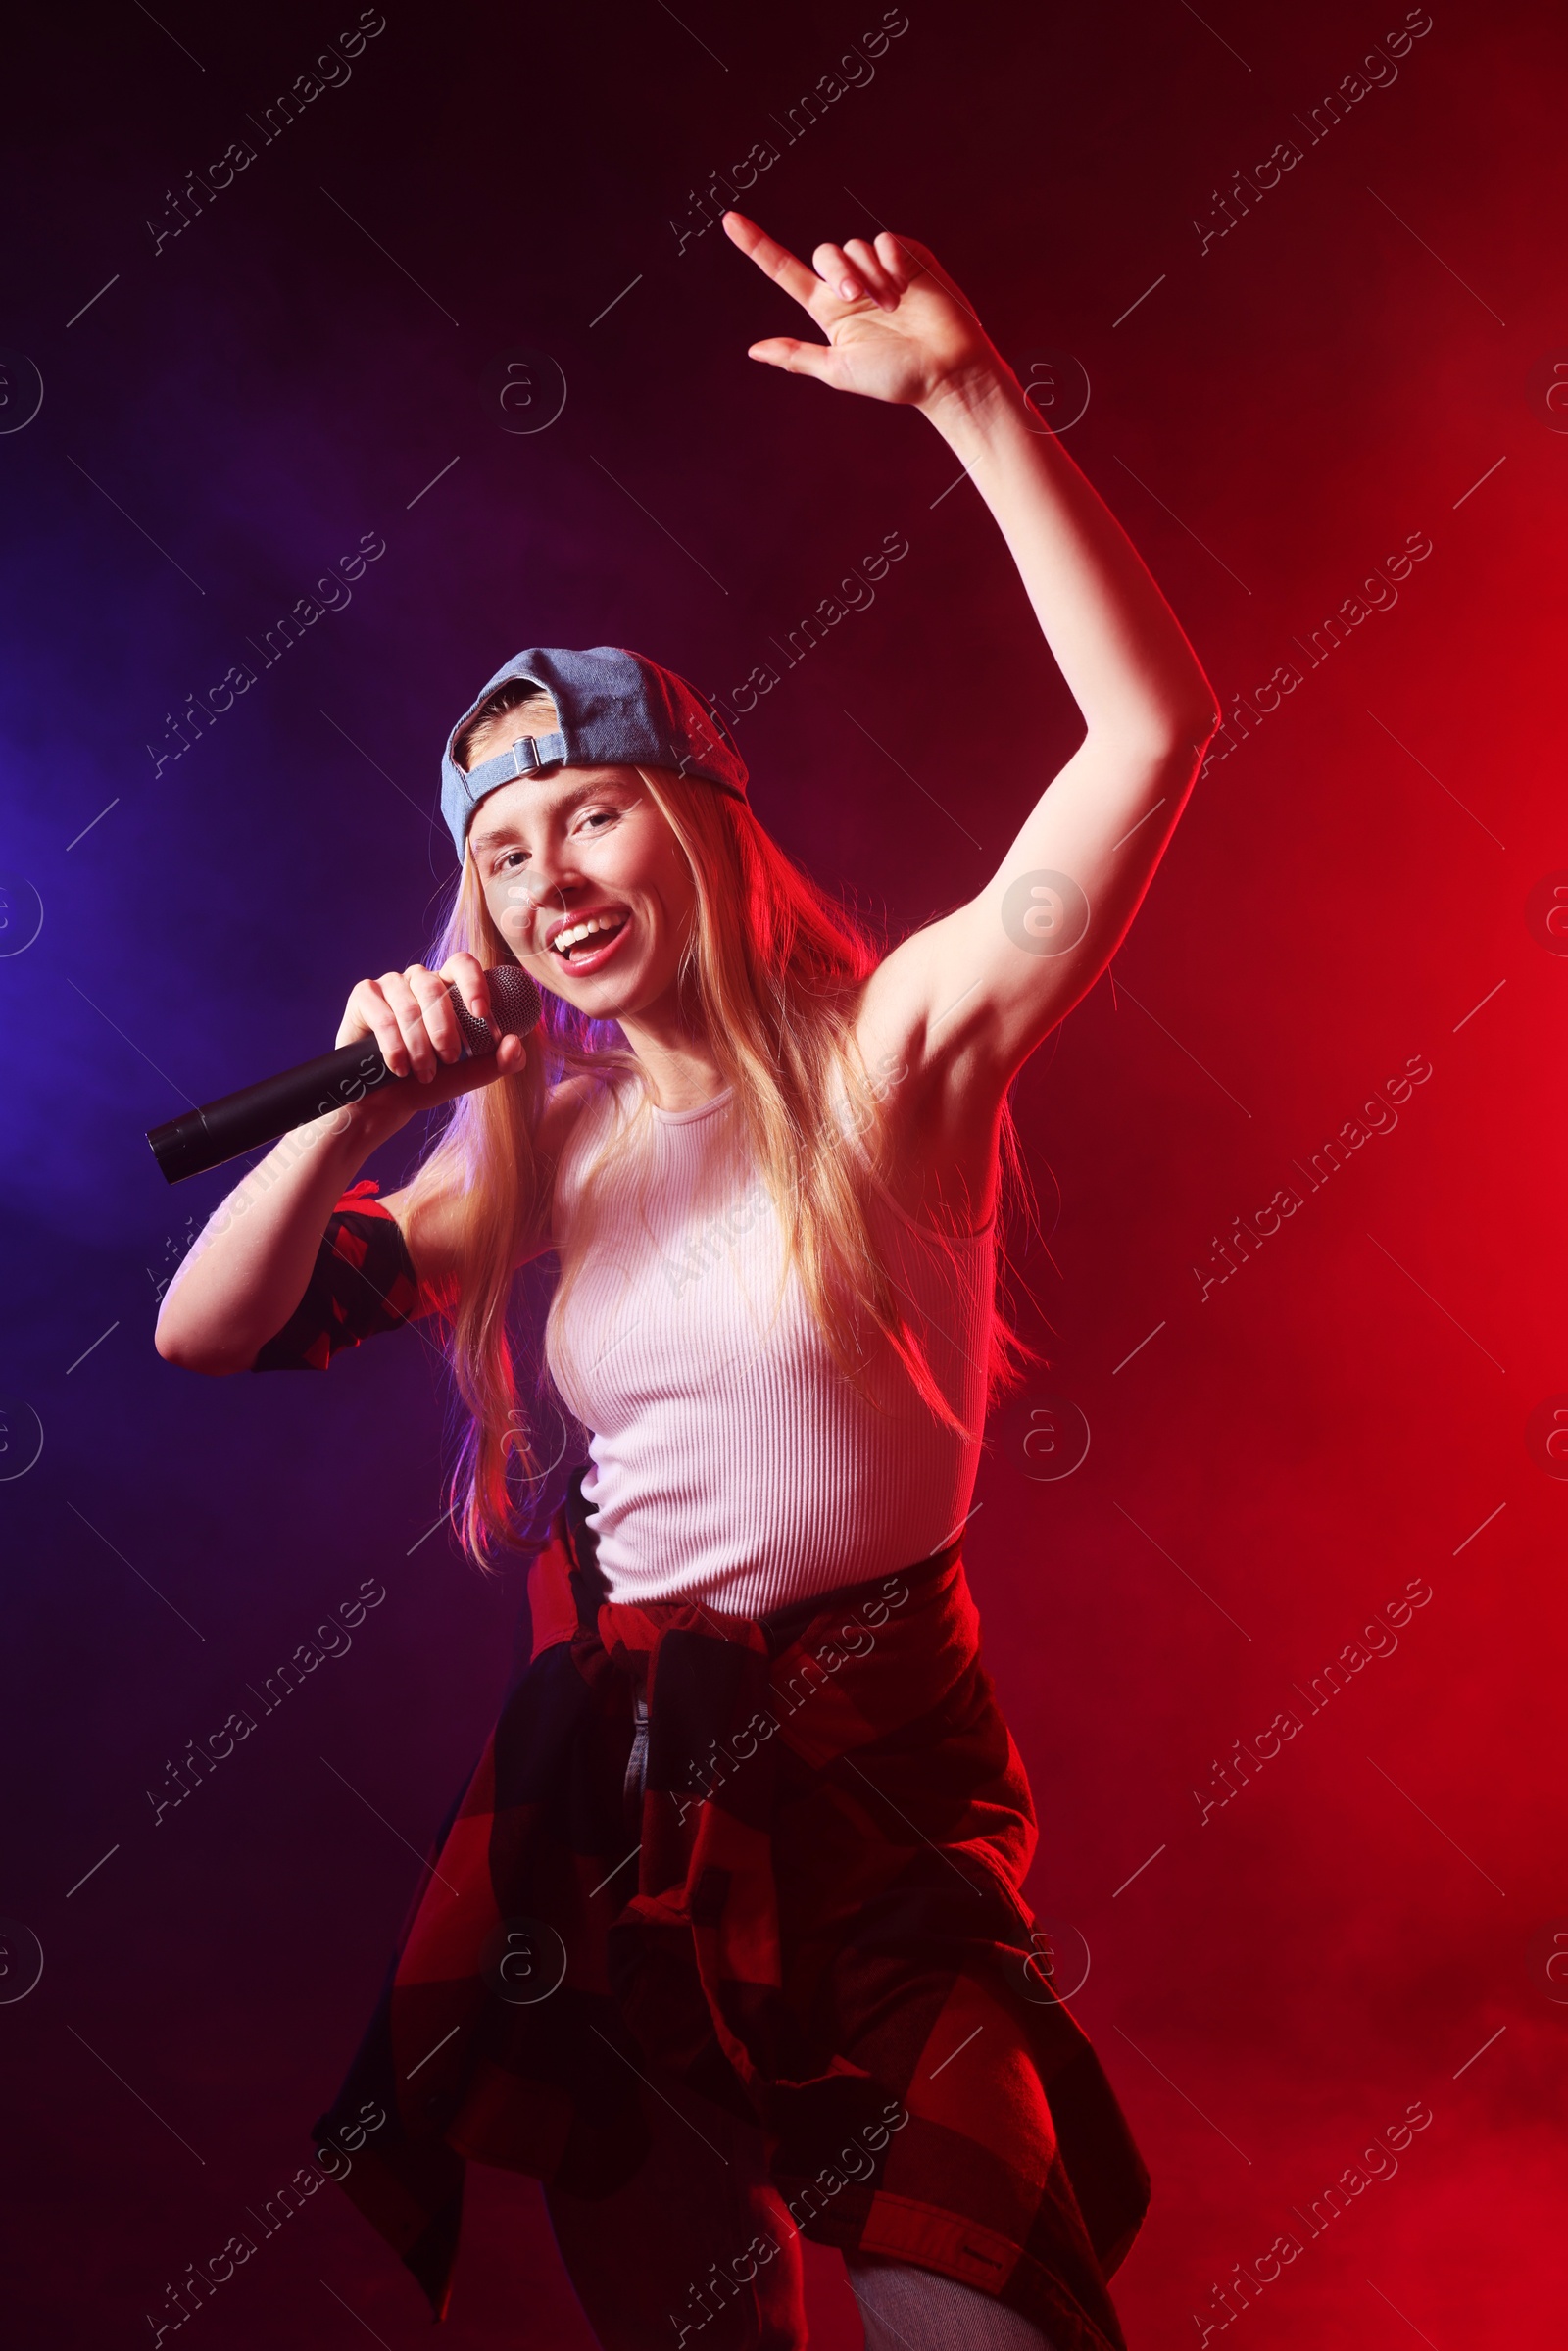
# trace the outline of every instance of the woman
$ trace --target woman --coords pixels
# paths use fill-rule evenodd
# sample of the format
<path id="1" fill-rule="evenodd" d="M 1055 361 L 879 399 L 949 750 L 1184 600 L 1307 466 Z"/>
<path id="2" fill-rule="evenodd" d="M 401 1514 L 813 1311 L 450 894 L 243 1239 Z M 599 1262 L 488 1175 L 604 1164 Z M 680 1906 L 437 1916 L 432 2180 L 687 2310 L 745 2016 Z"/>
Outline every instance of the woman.
<path id="1" fill-rule="evenodd" d="M 1028 1785 L 984 1671 L 959 1553 L 986 1410 L 1011 1343 L 995 1310 L 995 1221 L 1012 1077 L 1105 968 L 1140 903 L 1218 721 L 1206 678 L 1147 570 L 926 248 L 889 234 L 816 248 L 813 272 L 737 213 L 728 236 L 803 307 L 827 341 L 763 340 L 754 359 L 921 412 L 948 442 L 1000 525 L 1087 730 L 981 894 L 880 955 L 761 832 L 723 724 L 678 677 L 614 649 L 517 656 L 448 738 L 442 801 L 464 871 L 437 958 L 355 987 L 337 1040 L 372 1035 L 394 1071 L 414 1077 L 290 1138 L 240 1186 L 164 1299 L 160 1351 L 206 1372 L 318 1364 L 370 1332 L 439 1312 L 473 1424 L 453 1503 L 476 1558 L 507 1538 L 513 1469 L 540 1476 L 507 1347 L 504 1309 L 516 1267 L 553 1247 L 561 1256 L 546 1351 L 559 1392 L 591 1432 L 591 1457 L 531 1575 L 533 1653 L 435 1850 L 368 2038 L 319 2132 L 349 2163 L 346 2185 L 445 2311 L 467 2157 L 535 2174 L 575 2289 L 606 2351 L 683 2341 L 779 2351 L 805 2342 L 799 2235 L 842 2247 L 871 2344 L 1116 2351 L 1123 2341 L 1105 2284 L 1142 2220 L 1149 2180 L 1092 2049 L 1053 1990 L 1020 1885 L 1036 1840 Z M 541 1037 L 465 1060 L 448 985 L 484 1017 L 486 968 L 519 961 L 547 993 Z M 410 1184 L 381 1202 L 344 1185 L 414 1110 L 452 1102 L 451 1120 Z"/>

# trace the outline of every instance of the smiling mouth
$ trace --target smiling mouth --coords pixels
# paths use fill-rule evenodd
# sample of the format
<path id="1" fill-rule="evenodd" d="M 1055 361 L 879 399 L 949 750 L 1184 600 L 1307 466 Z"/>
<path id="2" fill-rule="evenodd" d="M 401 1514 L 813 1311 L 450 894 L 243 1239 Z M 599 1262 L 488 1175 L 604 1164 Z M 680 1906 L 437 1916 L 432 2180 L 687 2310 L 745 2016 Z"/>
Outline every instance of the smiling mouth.
<path id="1" fill-rule="evenodd" d="M 550 953 L 576 969 L 596 962 L 622 935 L 630 919 L 628 909 L 617 909 L 563 925 L 551 942 Z"/>

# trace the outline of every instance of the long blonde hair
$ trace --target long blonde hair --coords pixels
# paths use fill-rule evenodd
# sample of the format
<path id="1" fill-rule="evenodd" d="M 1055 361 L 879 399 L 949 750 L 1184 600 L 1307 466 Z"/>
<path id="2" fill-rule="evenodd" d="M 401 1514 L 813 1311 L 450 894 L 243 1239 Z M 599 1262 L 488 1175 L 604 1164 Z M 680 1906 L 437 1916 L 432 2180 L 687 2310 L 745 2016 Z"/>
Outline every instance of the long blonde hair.
<path id="1" fill-rule="evenodd" d="M 639 767 L 645 788 L 676 837 L 693 877 L 697 907 L 678 972 L 679 1002 L 693 1033 L 704 1036 L 735 1100 L 742 1135 L 782 1224 L 787 1255 L 834 1360 L 864 1396 L 867 1320 L 893 1349 L 935 1417 L 954 1430 L 961 1426 L 932 1375 L 866 1219 L 871 1196 L 885 1193 L 877 1104 L 886 1091 L 863 1070 L 852 1037 L 855 1008 L 881 953 L 865 928 L 788 857 L 743 802 L 704 781 Z M 548 1233 L 551 1176 L 534 1140 L 551 1092 L 565 1078 L 584 1075 L 608 1085 L 642 1084 L 641 1066 L 613 1023 L 595 1023 L 550 993 L 522 1073 L 459 1097 L 407 1188 L 411 1210 L 442 1195 L 459 1219 L 458 1276 L 441 1304 L 455 1383 L 469 1416 L 448 1497 L 466 1552 L 483 1566 L 507 1543 L 515 1514 L 507 1473 L 513 1463 L 526 1485 L 541 1478 L 529 1413 L 519 1403 L 507 1315 L 520 1253 Z M 517 960 L 492 918 L 469 852 L 429 966 L 467 951 L 487 968 Z M 592 1233 L 595 1197 L 630 1148 L 634 1119 L 591 1169 L 575 1207 L 550 1312 L 554 1332 Z M 988 1394 L 994 1399 L 1035 1356 L 993 1304 Z M 1004 1106 L 1001 1139 L 1005 1192 L 1025 1190 L 1010 1107 Z"/>

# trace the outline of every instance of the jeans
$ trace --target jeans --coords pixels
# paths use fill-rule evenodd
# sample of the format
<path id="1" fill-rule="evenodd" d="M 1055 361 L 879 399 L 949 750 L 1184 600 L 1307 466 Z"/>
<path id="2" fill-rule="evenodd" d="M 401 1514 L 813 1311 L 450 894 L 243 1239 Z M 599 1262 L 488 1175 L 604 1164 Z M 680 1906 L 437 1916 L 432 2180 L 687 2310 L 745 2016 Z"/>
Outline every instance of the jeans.
<path id="1" fill-rule="evenodd" d="M 697 2097 L 676 2081 L 645 2079 L 640 2096 L 653 2137 L 650 2154 L 634 2179 L 608 2198 L 584 2199 L 545 2188 L 547 2210 L 568 2277 L 603 2351 L 803 2351 L 808 2342 L 799 2235 L 768 2175 L 762 2131 Z M 864 2323 L 866 2351 L 1054 2351 L 1050 2340 L 1035 2326 L 992 2296 L 921 2267 L 856 2252 L 844 2258 Z"/>

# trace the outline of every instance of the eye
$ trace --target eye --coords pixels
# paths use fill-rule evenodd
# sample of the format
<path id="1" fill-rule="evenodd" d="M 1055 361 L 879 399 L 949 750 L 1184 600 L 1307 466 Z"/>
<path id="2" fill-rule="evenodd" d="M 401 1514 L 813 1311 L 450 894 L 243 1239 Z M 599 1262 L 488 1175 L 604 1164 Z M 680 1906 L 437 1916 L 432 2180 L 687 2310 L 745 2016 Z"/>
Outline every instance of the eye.
<path id="1" fill-rule="evenodd" d="M 596 808 L 583 811 L 580 821 L 585 825 L 601 825 L 617 817 L 621 811 L 612 808 Z"/>
<path id="2" fill-rule="evenodd" d="M 522 861 L 527 854 L 519 849 L 502 854 L 493 870 L 498 874 L 505 873 L 514 869 L 514 861 Z"/>

